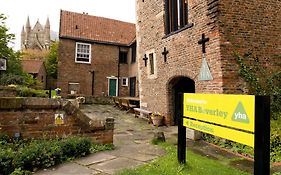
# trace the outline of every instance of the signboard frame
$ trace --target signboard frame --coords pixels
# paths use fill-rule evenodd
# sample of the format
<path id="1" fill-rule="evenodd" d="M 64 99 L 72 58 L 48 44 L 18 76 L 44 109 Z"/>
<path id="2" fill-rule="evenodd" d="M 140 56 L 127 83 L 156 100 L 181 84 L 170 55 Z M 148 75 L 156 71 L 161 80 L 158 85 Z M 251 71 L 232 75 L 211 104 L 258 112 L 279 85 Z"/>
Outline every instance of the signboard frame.
<path id="1" fill-rule="evenodd" d="M 270 175 L 270 96 L 254 96 L 254 134 L 254 143 L 253 148 L 254 146 L 254 175 Z M 186 163 L 186 128 L 184 125 L 184 114 L 183 116 L 184 110 L 184 93 L 178 94 L 178 98 L 182 104 L 175 110 L 179 110 L 178 123 L 178 159 L 179 163 Z M 211 94 L 204 94 L 206 96 Z M 219 95 L 221 94 L 216 94 Z M 240 128 L 235 128 L 238 129 Z"/>

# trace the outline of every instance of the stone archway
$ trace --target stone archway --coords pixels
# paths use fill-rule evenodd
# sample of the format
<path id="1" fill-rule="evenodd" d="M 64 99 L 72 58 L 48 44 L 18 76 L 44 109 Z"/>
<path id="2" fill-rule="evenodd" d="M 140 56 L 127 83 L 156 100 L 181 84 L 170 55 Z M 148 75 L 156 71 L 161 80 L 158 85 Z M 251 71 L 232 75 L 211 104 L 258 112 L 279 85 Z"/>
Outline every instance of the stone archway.
<path id="1" fill-rule="evenodd" d="M 168 103 L 169 109 L 168 113 L 169 113 L 171 117 L 170 122 L 173 125 L 177 125 L 177 117 L 178 115 L 176 109 L 178 105 L 183 105 L 181 101 L 180 103 L 178 99 L 178 94 L 181 93 L 195 93 L 195 82 L 191 79 L 187 77 L 183 76 L 178 76 L 171 79 L 168 84 Z"/>

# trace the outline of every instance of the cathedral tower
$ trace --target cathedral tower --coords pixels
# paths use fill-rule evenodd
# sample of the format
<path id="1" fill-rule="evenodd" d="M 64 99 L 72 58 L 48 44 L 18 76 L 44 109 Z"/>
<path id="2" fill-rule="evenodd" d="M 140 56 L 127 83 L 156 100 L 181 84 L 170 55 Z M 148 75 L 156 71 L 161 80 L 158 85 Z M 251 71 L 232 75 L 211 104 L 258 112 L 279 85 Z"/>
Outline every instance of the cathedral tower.
<path id="1" fill-rule="evenodd" d="M 50 47 L 51 42 L 50 35 L 50 25 L 49 18 L 47 18 L 45 26 L 42 26 L 38 20 L 32 29 L 31 27 L 29 17 L 27 17 L 25 28 L 23 27 L 21 34 L 21 50 L 29 49 L 33 49 L 44 50 L 44 49 L 48 50 Z"/>

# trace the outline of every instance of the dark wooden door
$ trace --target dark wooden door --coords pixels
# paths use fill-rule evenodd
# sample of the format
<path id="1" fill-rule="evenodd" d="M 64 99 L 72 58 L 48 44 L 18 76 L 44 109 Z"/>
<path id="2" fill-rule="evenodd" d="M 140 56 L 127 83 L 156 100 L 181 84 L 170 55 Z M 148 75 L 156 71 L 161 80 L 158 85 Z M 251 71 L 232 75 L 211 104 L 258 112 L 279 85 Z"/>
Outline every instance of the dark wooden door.
<path id="1" fill-rule="evenodd" d="M 135 97 L 136 95 L 136 77 L 131 77 L 130 80 L 130 95 L 131 97 Z"/>

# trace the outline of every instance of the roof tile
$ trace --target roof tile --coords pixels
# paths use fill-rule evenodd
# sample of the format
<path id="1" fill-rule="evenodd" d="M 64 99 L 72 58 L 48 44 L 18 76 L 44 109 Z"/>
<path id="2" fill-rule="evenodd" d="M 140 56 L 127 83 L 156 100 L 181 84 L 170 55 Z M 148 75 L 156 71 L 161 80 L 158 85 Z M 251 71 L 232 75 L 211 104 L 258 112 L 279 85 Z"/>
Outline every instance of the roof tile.
<path id="1" fill-rule="evenodd" d="M 41 60 L 21 60 L 22 66 L 24 71 L 28 73 L 39 73 L 41 67 L 41 65 L 42 67 L 44 62 Z"/>
<path id="2" fill-rule="evenodd" d="M 102 42 L 125 45 L 130 45 L 134 41 L 136 34 L 135 24 L 102 17 L 92 16 L 87 14 L 83 14 L 61 10 L 60 37 L 72 38 Z"/>

